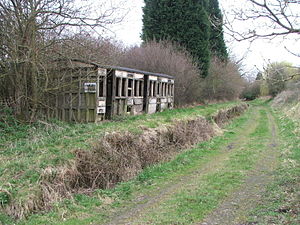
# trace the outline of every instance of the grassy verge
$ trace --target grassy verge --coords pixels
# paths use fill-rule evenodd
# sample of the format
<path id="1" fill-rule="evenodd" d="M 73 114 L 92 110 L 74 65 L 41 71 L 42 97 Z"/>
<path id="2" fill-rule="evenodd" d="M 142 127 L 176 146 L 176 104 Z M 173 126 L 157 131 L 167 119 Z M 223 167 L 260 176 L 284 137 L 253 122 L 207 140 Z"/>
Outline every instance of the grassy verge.
<path id="1" fill-rule="evenodd" d="M 55 205 L 49 213 L 33 215 L 26 220 L 19 221 L 20 224 L 87 224 L 94 223 L 98 224 L 107 220 L 116 211 L 122 211 L 123 207 L 134 205 L 139 196 L 149 196 L 169 184 L 178 177 L 190 174 L 198 166 L 211 160 L 222 151 L 224 145 L 227 145 L 238 136 L 238 132 L 248 126 L 249 118 L 253 115 L 251 110 L 244 115 L 234 120 L 235 121 L 226 127 L 227 131 L 224 136 L 215 138 L 208 142 L 204 142 L 200 144 L 195 148 L 186 151 L 180 154 L 172 161 L 152 166 L 146 169 L 135 179 L 129 182 L 118 184 L 115 189 L 107 190 L 98 190 L 93 195 L 89 196 L 79 194 L 75 195 L 73 199 L 68 199 Z M 215 200 L 215 203 L 221 199 L 219 195 Z M 208 180 L 214 178 L 207 178 Z M 238 164 L 237 162 L 232 164 Z M 234 157 L 232 160 L 235 161 Z"/>
<path id="2" fill-rule="evenodd" d="M 251 215 L 248 220 L 251 223 L 262 225 L 275 224 L 283 224 L 296 225 L 300 224 L 300 150 L 300 131 L 299 129 L 300 121 L 292 120 L 288 118 L 280 111 L 275 111 L 274 115 L 277 121 L 278 127 L 280 131 L 281 143 L 280 148 L 282 152 L 280 159 L 280 167 L 275 173 L 275 179 L 269 186 L 263 197 L 261 204 L 256 209 L 251 212 Z"/>
<path id="3" fill-rule="evenodd" d="M 46 123 L 40 122 L 36 125 L 32 126 L 25 125 L 20 129 L 15 129 L 16 132 L 8 132 L 8 127 L 1 128 L 0 165 L 0 204 L 5 205 L 12 199 L 16 199 L 21 202 L 30 200 L 34 194 L 38 192 L 38 184 L 41 173 L 47 167 L 55 167 L 66 164 L 74 159 L 74 149 L 88 149 L 93 141 L 108 132 L 116 130 L 128 130 L 132 132 L 141 132 L 141 126 L 153 128 L 165 124 L 171 124 L 175 118 L 179 120 L 194 117 L 201 115 L 207 117 L 221 109 L 233 106 L 237 102 L 228 102 L 230 103 L 216 104 L 205 106 L 199 106 L 191 108 L 170 110 L 164 112 L 151 115 L 143 115 L 123 118 L 119 118 L 115 121 L 106 122 L 98 124 L 69 124 L 60 122 L 50 123 Z M 79 195 L 72 200 L 67 200 L 61 204 L 72 207 L 74 201 L 84 202 L 93 200 L 82 195 Z M 1 213 L 0 219 L 7 222 L 10 220 Z"/>
<path id="4" fill-rule="evenodd" d="M 136 223 L 139 224 L 190 224 L 201 220 L 211 211 L 230 193 L 242 183 L 248 170 L 253 168 L 260 152 L 266 147 L 266 142 L 270 137 L 270 133 L 265 122 L 267 119 L 265 110 L 260 111 L 261 116 L 257 128 L 250 135 L 250 139 L 240 148 L 235 150 L 233 154 L 231 155 L 222 168 L 206 175 L 201 179 L 188 185 L 184 190 L 176 194 L 170 199 L 160 206 L 151 212 L 147 213 L 147 217 Z M 225 138 L 221 138 L 219 143 L 213 148 L 222 148 L 226 141 L 226 135 Z M 204 145 L 200 150 L 207 149 Z"/>

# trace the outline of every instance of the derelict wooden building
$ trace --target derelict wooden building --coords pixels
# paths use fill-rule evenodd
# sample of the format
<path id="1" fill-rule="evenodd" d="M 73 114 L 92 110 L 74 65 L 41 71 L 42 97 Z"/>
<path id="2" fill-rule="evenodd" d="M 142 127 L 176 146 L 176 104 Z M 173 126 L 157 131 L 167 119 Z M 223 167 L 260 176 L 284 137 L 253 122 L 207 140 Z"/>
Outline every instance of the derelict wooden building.
<path id="1" fill-rule="evenodd" d="M 46 113 L 61 120 L 83 122 L 97 122 L 106 119 L 111 119 L 115 116 L 119 116 L 128 114 L 135 115 L 145 113 L 151 114 L 166 109 L 173 108 L 174 100 L 174 77 L 168 75 L 148 72 L 128 68 L 120 67 L 103 66 L 93 63 L 76 60 L 65 62 L 58 62 L 54 70 L 57 75 L 54 84 L 54 88 L 48 104 L 52 106 L 49 112 L 49 107 Z"/>

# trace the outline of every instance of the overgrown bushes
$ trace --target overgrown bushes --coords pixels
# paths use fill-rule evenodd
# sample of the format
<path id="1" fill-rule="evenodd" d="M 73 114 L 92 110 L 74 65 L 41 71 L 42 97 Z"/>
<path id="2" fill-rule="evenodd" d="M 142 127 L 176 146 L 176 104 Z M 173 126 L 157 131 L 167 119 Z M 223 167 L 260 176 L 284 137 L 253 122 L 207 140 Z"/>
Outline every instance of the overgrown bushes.
<path id="1" fill-rule="evenodd" d="M 248 83 L 244 89 L 241 94 L 241 98 L 248 100 L 253 100 L 260 96 L 261 88 L 261 83 L 263 82 L 259 81 L 256 81 L 252 83 Z"/>
<path id="2" fill-rule="evenodd" d="M 4 141 L 5 141 L 9 139 L 15 139 L 23 137 L 27 135 L 26 132 L 28 130 L 29 126 L 25 124 L 22 124 L 15 116 L 12 109 L 7 107 L 2 107 L 4 108 L 0 108 L 0 148 Z"/>
<path id="3" fill-rule="evenodd" d="M 153 72 L 163 73 L 175 76 L 175 105 L 180 106 L 195 103 L 202 103 L 212 101 L 220 101 L 237 99 L 239 96 L 244 86 L 244 81 L 239 72 L 237 65 L 229 60 L 227 62 L 214 58 L 211 61 L 209 75 L 205 78 L 201 78 L 201 72 L 198 66 L 194 61 L 191 55 L 181 47 L 169 42 L 159 42 L 151 41 L 140 47 L 135 47 L 128 49 L 120 60 L 120 64 L 123 66 L 130 67 Z"/>
<path id="4" fill-rule="evenodd" d="M 299 89 L 293 90 L 286 90 L 277 95 L 274 99 L 273 104 L 276 105 L 281 106 L 292 103 L 296 103 L 299 102 L 300 98 L 300 92 L 299 94 L 300 89 L 299 87 Z"/>
<path id="5" fill-rule="evenodd" d="M 210 67 L 209 74 L 203 81 L 200 85 L 201 98 L 207 101 L 222 101 L 238 99 L 242 91 L 245 84 L 245 80 L 241 76 L 239 72 L 238 67 L 235 63 L 231 62 L 232 61 L 225 62 L 217 58 L 213 58 L 211 61 L 211 65 Z"/>
<path id="6" fill-rule="evenodd" d="M 201 72 L 198 68 L 197 64 L 194 63 L 192 58 L 189 53 L 178 46 L 173 44 L 169 42 L 164 42 L 162 41 L 158 42 L 152 41 L 145 44 L 140 47 L 135 47 L 128 49 L 120 60 L 120 65 L 127 67 L 135 68 L 147 71 L 169 74 L 175 77 L 175 105 L 184 105 L 202 101 L 201 100 L 199 90 L 199 86 L 201 82 L 200 77 Z"/>

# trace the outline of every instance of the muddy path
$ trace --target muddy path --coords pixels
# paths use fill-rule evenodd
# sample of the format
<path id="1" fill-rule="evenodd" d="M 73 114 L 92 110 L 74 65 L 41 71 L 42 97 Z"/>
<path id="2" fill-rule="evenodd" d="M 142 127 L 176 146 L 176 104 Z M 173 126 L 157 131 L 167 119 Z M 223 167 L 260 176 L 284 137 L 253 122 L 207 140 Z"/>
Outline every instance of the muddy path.
<path id="1" fill-rule="evenodd" d="M 239 154 L 253 139 L 251 136 L 258 128 L 261 117 L 260 110 L 260 106 L 252 109 L 252 114 L 238 131 L 238 135 L 227 144 L 220 149 L 218 154 L 212 156 L 206 161 L 184 174 L 175 177 L 161 185 L 154 190 L 146 194 L 139 195 L 125 207 L 112 213 L 109 220 L 106 224 L 201 224 L 203 225 L 216 224 L 224 225 L 229 224 L 242 224 L 247 212 L 255 206 L 264 188 L 272 179 L 272 171 L 274 171 L 277 165 L 278 151 L 278 137 L 277 128 L 274 119 L 271 114 L 267 111 L 267 121 L 265 121 L 265 125 L 270 133 L 270 137 L 263 150 L 257 150 L 258 158 L 255 162 L 254 168 L 247 172 L 242 184 L 225 198 L 213 211 L 206 215 L 202 221 L 195 222 L 194 220 L 187 222 L 168 222 L 158 219 L 173 211 L 164 206 L 173 198 L 184 192 L 194 194 L 205 182 L 206 176 L 223 170 L 234 155 Z M 151 218 L 157 218 L 155 221 Z"/>

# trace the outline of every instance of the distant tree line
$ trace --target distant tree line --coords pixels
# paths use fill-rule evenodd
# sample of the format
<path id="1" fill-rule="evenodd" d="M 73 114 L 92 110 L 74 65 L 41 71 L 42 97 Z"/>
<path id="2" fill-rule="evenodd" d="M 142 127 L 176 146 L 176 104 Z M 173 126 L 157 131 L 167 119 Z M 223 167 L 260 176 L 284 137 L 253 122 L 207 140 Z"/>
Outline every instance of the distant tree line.
<path id="1" fill-rule="evenodd" d="M 252 100 L 260 96 L 266 96 L 268 95 L 274 98 L 283 92 L 287 90 L 291 90 L 294 88 L 299 86 L 300 76 L 300 68 L 295 67 L 290 63 L 282 61 L 284 62 L 273 62 L 266 65 L 262 72 L 258 73 L 255 81 L 247 85 L 243 92 L 243 97 L 249 100 Z M 296 88 L 297 91 L 300 88 Z"/>

